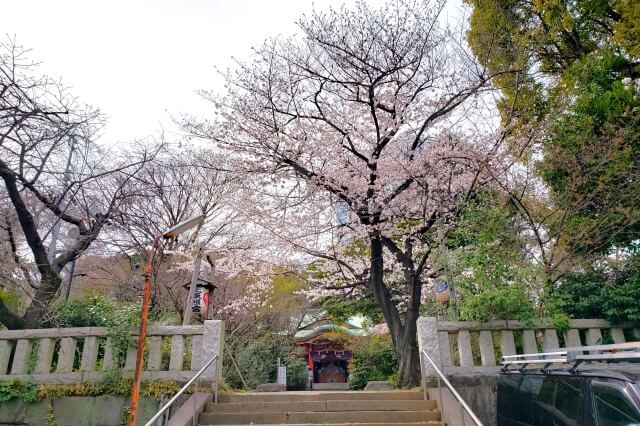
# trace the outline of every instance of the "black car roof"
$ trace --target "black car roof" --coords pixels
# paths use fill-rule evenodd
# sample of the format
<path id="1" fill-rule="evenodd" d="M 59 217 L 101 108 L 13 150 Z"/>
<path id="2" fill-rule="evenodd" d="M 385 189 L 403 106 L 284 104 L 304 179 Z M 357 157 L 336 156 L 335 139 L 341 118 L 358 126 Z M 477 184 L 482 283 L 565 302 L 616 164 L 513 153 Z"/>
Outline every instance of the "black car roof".
<path id="1" fill-rule="evenodd" d="M 511 369 L 505 373 L 503 370 L 502 374 L 529 375 L 564 376 L 574 376 L 597 377 L 616 379 L 635 383 L 640 382 L 640 364 L 618 363 L 613 364 L 591 365 L 586 365 L 578 367 L 577 372 L 573 373 L 569 370 L 570 366 L 556 367 L 552 367 L 544 371 L 540 368 L 537 369 L 531 368 L 523 370 Z"/>

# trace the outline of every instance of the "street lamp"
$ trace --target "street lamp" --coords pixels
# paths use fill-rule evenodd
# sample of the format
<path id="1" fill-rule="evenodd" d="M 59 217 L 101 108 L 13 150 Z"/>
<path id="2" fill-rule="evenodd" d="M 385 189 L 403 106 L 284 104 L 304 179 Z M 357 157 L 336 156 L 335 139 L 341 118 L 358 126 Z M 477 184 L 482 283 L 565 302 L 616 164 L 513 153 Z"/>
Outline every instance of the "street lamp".
<path id="1" fill-rule="evenodd" d="M 153 271 L 153 265 L 159 243 L 161 237 L 165 239 L 172 239 L 192 228 L 203 223 L 205 218 L 204 214 L 180 223 L 176 225 L 154 239 L 150 258 L 146 265 L 144 275 L 145 278 L 140 328 L 135 370 L 132 389 L 129 422 L 129 426 L 134 426 L 136 418 L 140 388 L 146 332 L 151 288 L 151 282 Z"/>

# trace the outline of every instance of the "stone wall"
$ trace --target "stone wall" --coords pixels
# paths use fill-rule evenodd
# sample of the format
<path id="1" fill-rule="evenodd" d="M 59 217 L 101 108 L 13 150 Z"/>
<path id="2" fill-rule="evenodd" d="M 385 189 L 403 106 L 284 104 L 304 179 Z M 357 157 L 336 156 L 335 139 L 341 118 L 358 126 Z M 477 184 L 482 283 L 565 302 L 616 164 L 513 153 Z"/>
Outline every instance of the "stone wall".
<path id="1" fill-rule="evenodd" d="M 45 426 L 52 416 L 56 426 L 118 426 L 122 424 L 123 419 L 127 419 L 130 402 L 129 398 L 124 396 L 98 396 L 96 397 L 63 397 L 47 399 L 36 402 L 26 402 L 21 399 L 14 399 L 0 404 L 0 425 L 12 425 Z M 139 402 L 137 424 L 142 425 L 158 411 L 159 402 L 152 398 L 142 397 Z"/>
<path id="2" fill-rule="evenodd" d="M 456 390 L 479 418 L 485 426 L 497 425 L 497 415 L 496 411 L 497 403 L 497 393 L 498 373 L 492 374 L 465 374 L 449 375 L 448 378 Z M 459 403 L 447 389 L 443 388 L 442 401 L 440 398 L 440 388 L 437 387 L 437 382 L 433 380 L 427 382 L 427 389 L 429 398 L 437 401 L 443 417 L 449 425 L 474 425 L 473 420 L 466 414 L 464 423 L 460 420 L 462 415 L 464 414 Z"/>

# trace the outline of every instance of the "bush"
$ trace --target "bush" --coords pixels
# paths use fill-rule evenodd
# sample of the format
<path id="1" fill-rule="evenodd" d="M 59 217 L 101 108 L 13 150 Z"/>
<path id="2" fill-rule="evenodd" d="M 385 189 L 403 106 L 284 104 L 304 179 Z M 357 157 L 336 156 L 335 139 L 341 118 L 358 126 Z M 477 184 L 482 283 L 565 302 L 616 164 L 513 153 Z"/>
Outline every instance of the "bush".
<path id="1" fill-rule="evenodd" d="M 19 294 L 16 292 L 4 287 L 0 287 L 0 299 L 7 307 L 10 311 L 15 312 L 24 312 L 24 304 Z M 0 278 L 0 285 L 2 285 L 2 278 Z"/>
<path id="2" fill-rule="evenodd" d="M 128 346 L 132 344 L 131 331 L 136 329 L 140 325 L 141 308 L 140 304 L 118 302 L 103 296 L 92 296 L 68 301 L 60 300 L 51 305 L 41 325 L 42 328 L 72 327 L 106 327 L 110 329 L 108 334 L 111 339 L 114 350 L 114 366 L 119 366 L 125 355 Z M 99 350 L 104 350 L 103 341 Z"/>
<path id="3" fill-rule="evenodd" d="M 309 380 L 309 370 L 308 361 L 303 357 L 296 356 L 293 353 L 290 357 L 287 363 L 287 387 L 295 390 L 305 389 Z"/>
<path id="4" fill-rule="evenodd" d="M 398 365 L 390 335 L 379 336 L 375 335 L 374 336 L 361 338 L 352 338 L 348 345 L 353 354 L 353 357 L 350 365 L 349 388 L 356 390 L 360 390 L 364 388 L 369 381 L 395 381 Z"/>
<path id="5" fill-rule="evenodd" d="M 139 325 L 141 308 L 139 304 L 117 302 L 103 296 L 91 296 L 80 299 L 76 299 L 68 301 L 58 301 L 51 305 L 47 314 L 41 325 L 44 328 L 71 327 L 118 327 Z"/>
<path id="6" fill-rule="evenodd" d="M 279 357 L 283 363 L 291 357 L 294 347 L 292 341 L 287 337 L 271 331 L 262 331 L 261 333 L 242 342 L 237 342 L 233 347 L 229 348 L 229 352 L 234 358 L 237 366 L 248 388 L 254 388 L 259 384 L 276 382 L 277 376 L 277 361 Z M 225 356 L 223 374 L 226 382 L 234 389 L 240 389 L 244 387 L 241 379 L 229 356 Z"/>
<path id="7" fill-rule="evenodd" d="M 21 399 L 27 402 L 33 402 L 49 398 L 72 396 L 130 395 L 132 384 L 132 378 L 115 377 L 101 382 L 91 382 L 79 384 L 59 384 L 47 383 L 36 385 L 16 380 L 6 381 L 0 381 L 0 403 L 15 399 Z M 174 395 L 182 387 L 180 383 L 170 380 L 141 381 L 141 395 L 158 399 Z M 185 393 L 191 393 L 195 392 L 195 386 L 190 386 Z"/>
<path id="8" fill-rule="evenodd" d="M 38 400 L 38 391 L 36 386 L 32 384 L 26 383 L 16 380 L 9 381 L 0 381 L 0 402 L 5 402 L 16 398 L 20 398 L 28 402 L 33 402 Z"/>
<path id="9" fill-rule="evenodd" d="M 536 316 L 536 312 L 524 286 L 516 284 L 510 284 L 491 288 L 487 288 L 477 293 L 468 292 L 465 296 L 457 305 L 460 311 L 461 319 L 466 320 L 476 320 L 485 322 L 490 320 L 499 319 L 499 320 L 516 319 L 530 324 Z"/>
<path id="10" fill-rule="evenodd" d="M 627 321 L 636 321 L 640 320 L 640 272 L 640 255 L 636 254 L 620 267 L 616 269 L 592 270 L 567 274 L 559 285 L 554 291 L 554 297 L 558 299 L 562 305 L 563 310 L 570 316 L 574 318 L 603 318 L 616 323 Z"/>

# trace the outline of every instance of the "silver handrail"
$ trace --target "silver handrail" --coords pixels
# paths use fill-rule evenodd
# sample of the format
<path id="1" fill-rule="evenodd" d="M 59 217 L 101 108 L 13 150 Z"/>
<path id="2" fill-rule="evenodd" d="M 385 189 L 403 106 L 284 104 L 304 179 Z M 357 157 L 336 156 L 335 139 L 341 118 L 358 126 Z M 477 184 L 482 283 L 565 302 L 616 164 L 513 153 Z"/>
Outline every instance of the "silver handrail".
<path id="1" fill-rule="evenodd" d="M 422 350 L 422 353 L 430 363 L 439 376 L 438 381 L 442 380 L 445 384 L 449 390 L 454 396 L 461 406 L 471 418 L 477 426 L 483 426 L 482 422 L 478 418 L 468 405 L 442 372 L 436 365 L 429 355 L 427 354 L 425 350 Z M 442 401 L 442 391 L 439 383 L 440 401 L 441 406 L 440 409 L 442 410 L 444 409 Z M 461 413 L 462 417 L 463 425 L 464 423 L 464 413 Z M 425 387 L 425 393 L 426 391 L 426 385 Z"/>
<path id="2" fill-rule="evenodd" d="M 200 376 L 217 358 L 218 360 L 218 355 L 216 354 L 173 396 L 144 426 L 150 426 L 161 417 L 166 410 L 171 407 L 174 402 L 181 396 L 192 383 L 197 380 Z M 214 380 L 215 385 L 214 391 L 216 394 L 216 403 L 217 401 L 217 376 Z M 195 409 L 195 399 L 194 401 L 194 411 Z M 216 377 L 218 373 L 216 370 Z"/>

